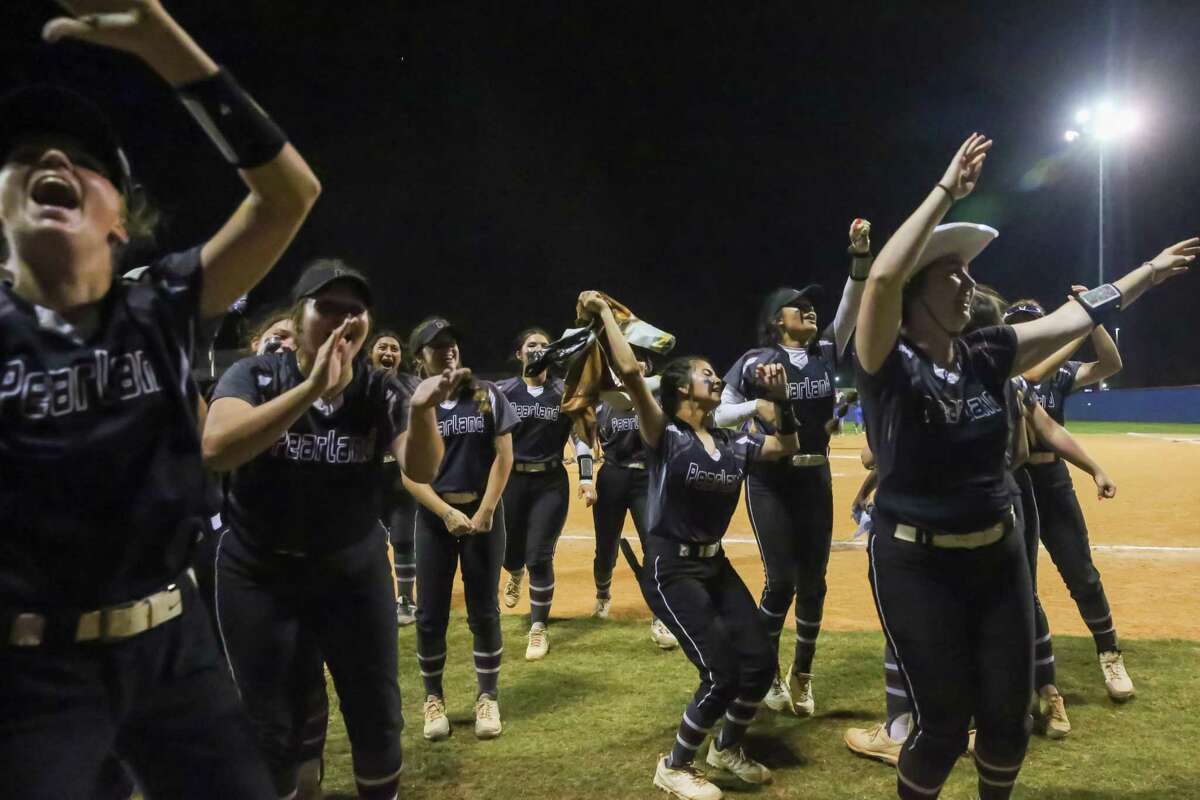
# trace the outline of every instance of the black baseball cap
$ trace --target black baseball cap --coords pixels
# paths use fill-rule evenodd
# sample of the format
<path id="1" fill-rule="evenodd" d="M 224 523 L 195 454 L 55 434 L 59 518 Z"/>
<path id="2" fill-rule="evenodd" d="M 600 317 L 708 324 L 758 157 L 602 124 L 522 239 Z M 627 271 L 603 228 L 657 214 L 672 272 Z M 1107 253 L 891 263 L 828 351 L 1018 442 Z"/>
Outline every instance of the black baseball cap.
<path id="1" fill-rule="evenodd" d="M 796 289 L 787 287 L 776 289 L 768 295 L 764 304 L 768 313 L 773 314 L 781 309 L 792 305 L 801 298 L 807 300 L 810 304 L 824 296 L 824 290 L 820 284 L 810 284 L 801 289 Z"/>
<path id="2" fill-rule="evenodd" d="M 33 134 L 56 133 L 68 135 L 78 140 L 91 156 L 95 157 L 104 167 L 110 181 L 126 196 L 130 196 L 135 187 L 130 167 L 115 131 L 107 117 L 94 103 L 73 90 L 53 85 L 34 85 L 11 92 L 0 99 L 0 163 L 6 160 L 9 153 L 20 138 Z"/>
<path id="3" fill-rule="evenodd" d="M 459 334 L 456 328 L 446 319 L 439 317 L 433 317 L 420 325 L 412 332 L 409 342 L 409 351 L 415 354 L 431 342 L 441 333 L 448 332 L 457 339 Z"/>
<path id="4" fill-rule="evenodd" d="M 369 282 L 363 274 L 335 259 L 322 259 L 313 263 L 302 273 L 293 290 L 293 301 L 313 296 L 329 285 L 341 281 L 350 285 L 359 293 L 368 309 L 372 306 L 372 294 Z"/>

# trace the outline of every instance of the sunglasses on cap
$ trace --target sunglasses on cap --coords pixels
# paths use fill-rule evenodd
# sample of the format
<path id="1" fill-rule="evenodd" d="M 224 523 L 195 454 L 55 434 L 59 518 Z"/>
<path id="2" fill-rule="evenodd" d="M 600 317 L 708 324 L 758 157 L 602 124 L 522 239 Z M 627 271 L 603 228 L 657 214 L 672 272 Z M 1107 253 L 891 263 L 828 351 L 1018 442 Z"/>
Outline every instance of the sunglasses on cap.
<path id="1" fill-rule="evenodd" d="M 328 298 L 317 298 L 313 300 L 315 310 L 319 315 L 329 317 L 358 317 L 367 310 L 364 304 L 353 302 L 345 302 Z"/>
<path id="2" fill-rule="evenodd" d="M 1003 320 L 1006 322 L 1012 318 L 1019 315 L 1028 315 L 1035 318 L 1041 318 L 1045 316 L 1045 311 L 1040 307 L 1030 304 L 1021 304 L 1010 307 L 1003 313 Z"/>

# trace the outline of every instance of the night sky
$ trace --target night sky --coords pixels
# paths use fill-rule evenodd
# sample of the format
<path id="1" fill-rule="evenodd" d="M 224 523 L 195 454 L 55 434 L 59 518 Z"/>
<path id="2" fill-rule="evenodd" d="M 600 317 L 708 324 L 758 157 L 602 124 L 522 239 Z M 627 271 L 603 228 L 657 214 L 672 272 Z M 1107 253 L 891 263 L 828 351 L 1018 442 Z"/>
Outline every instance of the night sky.
<path id="1" fill-rule="evenodd" d="M 293 247 L 251 298 L 256 309 L 280 301 L 307 259 L 340 255 L 374 278 L 382 322 L 406 331 L 428 313 L 443 313 L 464 329 L 464 360 L 483 372 L 505 371 L 512 336 L 531 323 L 557 330 L 572 322 L 574 296 L 584 288 L 604 289 L 679 339 L 678 351 L 708 354 L 722 370 L 754 343 L 753 318 L 762 294 L 777 285 L 822 282 L 829 292 L 822 319 L 829 320 L 846 273 L 846 229 L 856 215 L 872 220 L 876 250 L 936 181 L 964 136 L 977 129 L 996 139 L 979 189 L 948 218 L 991 223 L 1002 235 L 973 265 L 973 274 L 1007 294 L 1057 303 L 1072 282 L 1096 283 L 1097 151 L 1062 141 L 1077 108 L 1107 94 L 1142 111 L 1140 135 L 1109 150 L 1106 274 L 1109 280 L 1200 229 L 1199 2 L 1145 2 L 701 3 L 632 2 L 386 3 L 207 1 L 168 5 L 206 49 L 229 68 L 286 130 L 324 183 L 325 193 Z M 68 82 L 97 99 L 113 115 L 138 174 L 167 215 L 161 246 L 185 247 L 209 236 L 240 201 L 241 184 L 163 84 L 130 59 L 79 46 L 42 46 L 36 33 L 53 12 L 51 3 L 5 3 L 1 64 L 6 87 L 33 80 Z M 1200 338 L 1194 334 L 1200 274 L 1148 296 L 1119 320 L 1126 368 L 1112 386 L 1200 383 Z"/>

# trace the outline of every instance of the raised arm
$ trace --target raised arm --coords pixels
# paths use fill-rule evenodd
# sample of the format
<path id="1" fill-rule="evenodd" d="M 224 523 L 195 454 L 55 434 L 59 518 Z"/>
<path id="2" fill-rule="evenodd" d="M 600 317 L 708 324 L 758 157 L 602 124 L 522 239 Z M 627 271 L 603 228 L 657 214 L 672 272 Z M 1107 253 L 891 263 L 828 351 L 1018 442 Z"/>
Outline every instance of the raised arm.
<path id="1" fill-rule="evenodd" d="M 871 267 L 858 316 L 857 329 L 857 354 L 861 365 L 866 372 L 872 374 L 878 371 L 895 345 L 901 324 L 903 289 L 928 241 L 933 230 L 949 210 L 953 202 L 968 196 L 975 186 L 992 141 L 974 132 L 960 147 L 941 180 L 883 247 Z"/>
<path id="2" fill-rule="evenodd" d="M 59 0 L 72 16 L 52 19 L 42 33 L 50 43 L 70 38 L 127 52 L 138 57 L 179 92 L 186 105 L 232 165 L 236 166 L 249 194 L 219 231 L 203 245 L 201 259 L 205 271 L 200 313 L 205 317 L 220 315 L 232 302 L 255 286 L 285 251 L 321 192 L 320 183 L 310 168 L 261 108 L 200 47 L 156 0 Z"/>
<path id="3" fill-rule="evenodd" d="M 1115 343 L 1113 339 L 1104 326 L 1096 326 L 1091 333 L 1091 340 L 1098 360 L 1082 364 L 1076 374 L 1072 389 L 1074 391 L 1103 381 L 1120 371 L 1123 366 L 1123 362 Z"/>
<path id="4" fill-rule="evenodd" d="M 1115 307 L 1089 312 L 1081 302 L 1069 301 L 1045 317 L 1013 326 L 1017 334 L 1018 348 L 1012 374 L 1020 374 L 1042 361 L 1072 340 L 1090 331 L 1094 325 L 1101 324 L 1115 311 Z M 1133 304 L 1148 289 L 1185 272 L 1200 252 L 1200 238 L 1192 238 L 1177 243 L 1165 249 L 1152 260 L 1143 264 L 1111 284 L 1121 295 L 1119 308 L 1123 309 Z"/>
<path id="5" fill-rule="evenodd" d="M 857 217 L 851 224 L 849 253 L 850 257 L 850 273 L 832 324 L 832 332 L 838 358 L 842 357 L 854 332 L 866 282 L 873 260 L 870 250 L 870 222 Z"/>
<path id="6" fill-rule="evenodd" d="M 231 470 L 249 461 L 272 446 L 321 396 L 338 385 L 344 370 L 350 369 L 352 342 L 344 337 L 348 331 L 354 336 L 351 326 L 364 326 L 363 320 L 356 318 L 342 323 L 329 337 L 317 352 L 310 373 L 302 383 L 265 403 L 256 406 L 238 397 L 222 397 L 211 403 L 202 437 L 202 453 L 205 464 L 210 470 L 222 472 Z"/>
<path id="7" fill-rule="evenodd" d="M 600 318 L 603 327 L 602 334 L 605 338 L 617 372 L 629 395 L 640 421 L 641 438 L 652 447 L 657 447 L 667 423 L 665 415 L 649 389 L 632 349 L 626 340 L 608 304 L 600 293 L 588 290 L 580 294 L 578 304 L 583 310 Z"/>
<path id="8" fill-rule="evenodd" d="M 1071 341 L 1047 358 L 1021 374 L 1031 384 L 1039 384 L 1051 375 L 1075 353 L 1087 337 L 1086 334 Z"/>

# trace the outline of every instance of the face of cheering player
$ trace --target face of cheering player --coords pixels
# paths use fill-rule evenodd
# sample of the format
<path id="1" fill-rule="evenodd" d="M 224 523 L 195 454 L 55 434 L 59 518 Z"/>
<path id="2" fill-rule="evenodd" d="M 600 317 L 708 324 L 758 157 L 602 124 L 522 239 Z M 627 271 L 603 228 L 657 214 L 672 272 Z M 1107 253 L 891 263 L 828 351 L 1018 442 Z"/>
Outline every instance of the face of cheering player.
<path id="1" fill-rule="evenodd" d="M 906 318 L 910 318 L 915 314 L 926 314 L 939 327 L 951 334 L 960 333 L 970 320 L 972 303 L 976 282 L 969 273 L 968 266 L 959 259 L 952 256 L 940 260 L 926 267 L 918 277 L 920 284 L 914 289 L 910 299 L 906 300 Z"/>
<path id="2" fill-rule="evenodd" d="M 528 334 L 521 343 L 516 355 L 522 366 L 527 365 L 533 356 L 546 349 L 549 343 L 548 337 L 540 332 L 536 332 Z"/>
<path id="3" fill-rule="evenodd" d="M 695 403 L 698 408 L 706 413 L 714 409 L 720 404 L 722 391 L 724 387 L 723 381 L 710 363 L 702 359 L 694 359 L 691 363 L 690 382 L 686 387 L 680 386 L 678 390 L 681 396 L 681 400 L 689 400 Z"/>
<path id="4" fill-rule="evenodd" d="M 456 369 L 461 366 L 459 349 L 457 341 L 453 334 L 443 330 L 429 344 L 423 347 L 418 355 L 426 375 L 438 375 L 447 369 Z"/>
<path id="5" fill-rule="evenodd" d="M 284 317 L 274 321 L 259 335 L 254 338 L 251 342 L 250 348 L 253 353 L 261 353 L 265 344 L 274 340 L 278 341 L 277 350 L 296 351 L 295 329 L 291 318 Z"/>
<path id="6" fill-rule="evenodd" d="M 793 304 L 780 309 L 776 323 L 780 330 L 782 342 L 794 342 L 802 346 L 807 345 L 817 333 L 817 314 L 811 302 L 804 298 L 799 298 Z"/>
<path id="7" fill-rule="evenodd" d="M 9 152 L 0 171 L 0 221 L 10 246 L 10 258 L 36 269 L 41 264 L 54 265 L 111 252 L 112 245 L 129 241 L 124 220 L 124 198 L 105 173 L 105 167 L 73 138 L 60 135 L 37 135 L 20 140 Z M 112 259 L 106 259 L 110 280 Z"/>
<path id="8" fill-rule="evenodd" d="M 401 358 L 401 347 L 398 340 L 390 336 L 381 336 L 374 344 L 369 355 L 375 368 L 395 372 L 399 366 Z"/>
<path id="9" fill-rule="evenodd" d="M 306 300 L 301 316 L 301 323 L 297 336 L 298 349 L 305 351 L 309 356 L 313 356 L 334 330 L 349 317 L 360 322 L 351 338 L 353 342 L 350 358 L 357 356 L 363 345 L 369 325 L 367 306 L 360 295 L 352 288 L 344 283 L 335 282 L 322 289 L 320 293 Z"/>

